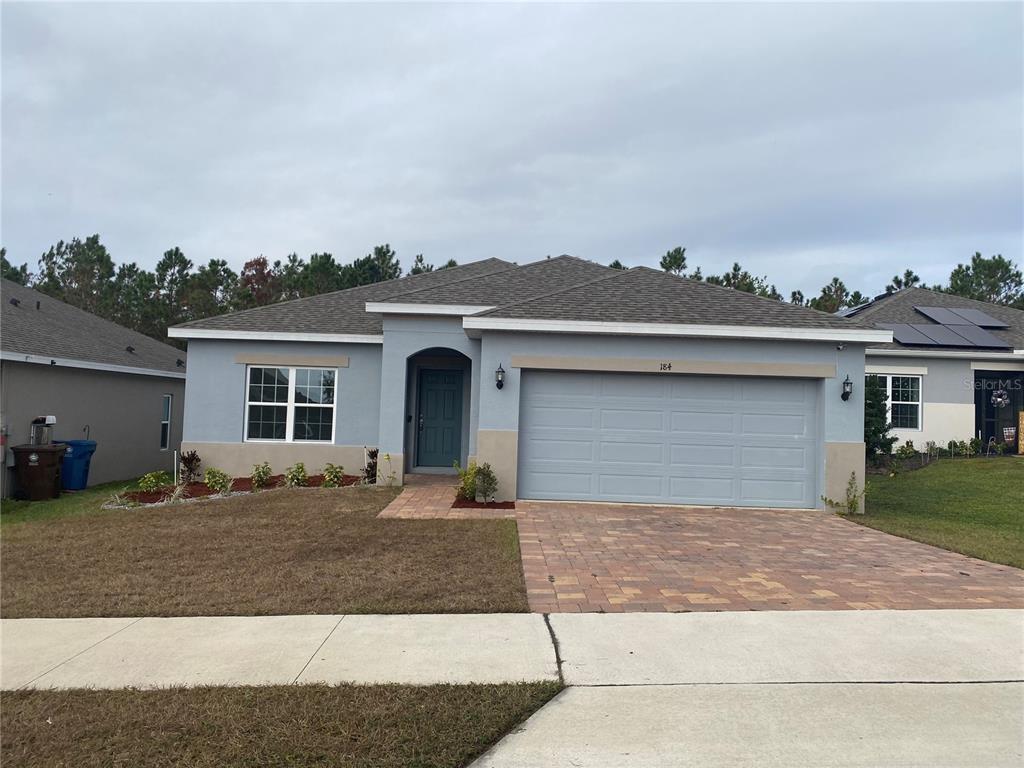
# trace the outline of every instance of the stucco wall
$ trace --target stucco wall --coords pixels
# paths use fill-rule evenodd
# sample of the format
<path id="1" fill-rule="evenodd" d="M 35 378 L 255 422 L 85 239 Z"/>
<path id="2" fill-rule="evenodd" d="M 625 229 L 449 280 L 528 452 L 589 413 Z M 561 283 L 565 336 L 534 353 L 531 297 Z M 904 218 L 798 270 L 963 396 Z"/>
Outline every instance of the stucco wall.
<path id="1" fill-rule="evenodd" d="M 28 442 L 30 422 L 35 416 L 52 414 L 57 418 L 54 439 L 85 439 L 84 425 L 90 425 L 89 438 L 98 443 L 90 468 L 89 485 L 133 478 L 158 469 L 173 470 L 173 450 L 178 448 L 182 434 L 185 381 L 176 379 L 4 361 L 0 365 L 0 420 L 8 430 L 8 447 Z M 164 393 L 173 395 L 170 444 L 168 450 L 160 451 L 160 430 Z M 10 489 L 13 475 L 4 470 L 4 494 Z"/>
<path id="2" fill-rule="evenodd" d="M 899 446 L 909 439 L 919 448 L 923 449 L 927 442 L 932 441 L 943 447 L 951 440 L 965 440 L 975 435 L 974 375 L 970 360 L 914 357 L 874 356 L 868 355 L 866 371 L 889 375 L 921 375 L 921 388 L 922 408 L 920 429 L 895 429 L 891 432 L 899 439 Z"/>
<path id="3" fill-rule="evenodd" d="M 381 345 L 290 342 L 191 340 L 189 344 L 188 380 L 185 395 L 184 436 L 185 448 L 198 450 L 205 466 L 216 466 L 234 475 L 249 474 L 252 464 L 267 460 L 276 472 L 297 461 L 303 461 L 310 472 L 318 471 L 326 461 L 343 464 L 347 471 L 355 472 L 362 468 L 364 446 L 376 447 L 379 421 L 381 358 Z M 339 368 L 336 383 L 336 401 L 334 439 L 335 450 L 330 446 L 277 442 L 245 443 L 244 438 L 246 403 L 246 364 L 235 359 L 262 356 L 271 356 L 282 365 L 303 364 L 315 358 L 348 358 L 348 366 Z"/>
<path id="4" fill-rule="evenodd" d="M 822 455 L 819 471 L 819 487 L 822 491 L 846 484 L 851 472 L 863 479 L 863 407 L 864 347 L 848 344 L 839 350 L 835 343 L 777 342 L 734 340 L 680 339 L 487 332 L 482 338 L 480 371 L 492 371 L 501 365 L 507 370 L 505 386 L 499 391 L 488 379 L 480 389 L 480 412 L 478 425 L 480 436 L 479 460 L 490 462 L 500 476 L 502 497 L 511 499 L 515 485 L 513 458 L 508 455 L 514 448 L 519 427 L 520 370 L 511 366 L 512 355 L 666 359 L 760 364 L 797 365 L 822 364 L 834 367 L 836 376 L 821 380 L 820 417 L 821 441 L 824 446 L 833 446 L 829 463 Z M 842 382 L 848 376 L 854 385 L 853 396 L 847 401 L 841 400 Z"/>

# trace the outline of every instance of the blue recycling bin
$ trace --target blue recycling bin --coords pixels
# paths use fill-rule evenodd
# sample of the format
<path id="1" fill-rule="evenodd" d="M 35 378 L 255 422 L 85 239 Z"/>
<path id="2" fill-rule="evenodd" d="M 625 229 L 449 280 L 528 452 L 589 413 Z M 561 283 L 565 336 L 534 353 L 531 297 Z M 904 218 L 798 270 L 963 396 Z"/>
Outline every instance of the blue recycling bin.
<path id="1" fill-rule="evenodd" d="M 88 476 L 91 459 L 97 447 L 97 442 L 90 440 L 54 440 L 55 443 L 66 445 L 61 471 L 62 485 L 65 490 L 84 490 L 87 486 Z"/>

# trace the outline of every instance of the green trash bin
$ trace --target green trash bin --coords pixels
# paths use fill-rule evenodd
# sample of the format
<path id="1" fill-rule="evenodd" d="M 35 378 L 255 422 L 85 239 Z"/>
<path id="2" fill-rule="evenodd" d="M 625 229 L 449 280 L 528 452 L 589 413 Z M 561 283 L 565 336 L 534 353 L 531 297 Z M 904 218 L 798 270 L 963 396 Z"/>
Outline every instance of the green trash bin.
<path id="1" fill-rule="evenodd" d="M 12 451 L 15 456 L 15 466 L 18 489 L 18 496 L 34 501 L 60 497 L 61 488 L 61 465 L 66 449 L 64 445 L 47 444 L 43 445 L 26 445 L 13 446 Z"/>

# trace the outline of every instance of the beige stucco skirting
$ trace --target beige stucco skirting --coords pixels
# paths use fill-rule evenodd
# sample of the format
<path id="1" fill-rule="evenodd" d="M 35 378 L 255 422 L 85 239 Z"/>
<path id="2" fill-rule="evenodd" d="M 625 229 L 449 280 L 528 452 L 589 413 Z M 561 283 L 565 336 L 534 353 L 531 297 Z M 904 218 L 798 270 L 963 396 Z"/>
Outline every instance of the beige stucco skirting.
<path id="1" fill-rule="evenodd" d="M 517 466 L 518 430 L 495 430 L 479 429 L 477 435 L 477 463 L 489 463 L 498 480 L 498 490 L 495 498 L 500 501 L 515 501 L 517 486 Z"/>
<path id="2" fill-rule="evenodd" d="M 278 474 L 298 462 L 302 462 L 310 475 L 320 473 L 327 462 L 343 466 L 346 474 L 360 475 L 365 465 L 365 451 L 363 446 L 318 445 L 293 443 L 226 443 L 182 442 L 182 452 L 197 450 L 202 462 L 201 471 L 214 466 L 234 477 L 250 476 L 254 464 L 265 462 L 269 463 L 274 473 Z"/>
<path id="3" fill-rule="evenodd" d="M 862 441 L 857 443 L 834 442 L 825 444 L 824 496 L 840 502 L 845 502 L 847 489 L 851 472 L 856 476 L 858 489 L 862 491 L 864 487 L 865 475 L 865 445 Z M 864 510 L 864 500 L 861 499 L 861 510 Z"/>

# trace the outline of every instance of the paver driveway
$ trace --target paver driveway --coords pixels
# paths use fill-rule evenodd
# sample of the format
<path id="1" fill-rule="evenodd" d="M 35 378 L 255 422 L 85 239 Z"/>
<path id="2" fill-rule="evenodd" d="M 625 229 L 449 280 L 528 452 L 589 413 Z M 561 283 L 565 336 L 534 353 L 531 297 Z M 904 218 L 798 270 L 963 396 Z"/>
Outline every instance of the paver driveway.
<path id="1" fill-rule="evenodd" d="M 380 514 L 387 517 L 511 517 L 517 520 L 525 579 L 531 610 L 539 612 L 750 610 L 978 608 L 1024 608 L 1024 571 L 982 561 L 866 528 L 825 512 L 695 508 L 549 502 L 518 502 L 516 511 L 450 510 L 454 491 L 435 483 L 411 486 Z"/>

